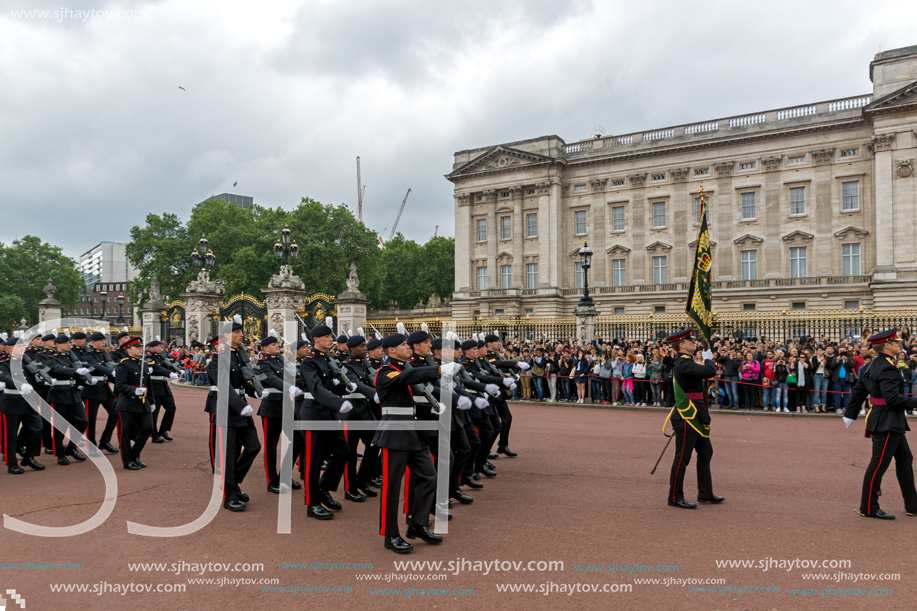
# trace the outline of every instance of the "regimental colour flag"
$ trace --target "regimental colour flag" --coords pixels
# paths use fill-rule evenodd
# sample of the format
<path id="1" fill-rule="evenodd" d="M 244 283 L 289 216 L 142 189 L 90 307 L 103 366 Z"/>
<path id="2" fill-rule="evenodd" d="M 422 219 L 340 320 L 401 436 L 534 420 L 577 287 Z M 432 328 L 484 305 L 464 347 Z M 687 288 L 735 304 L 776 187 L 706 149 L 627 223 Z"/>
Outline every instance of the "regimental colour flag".
<path id="1" fill-rule="evenodd" d="M 699 213 L 700 219 L 693 266 L 686 309 L 687 315 L 696 322 L 708 349 L 712 346 L 710 338 L 713 317 L 711 305 L 711 273 L 712 263 L 710 237 L 707 219 L 707 210 L 706 191 L 702 184 L 698 191 L 700 202 L 700 208 Z"/>

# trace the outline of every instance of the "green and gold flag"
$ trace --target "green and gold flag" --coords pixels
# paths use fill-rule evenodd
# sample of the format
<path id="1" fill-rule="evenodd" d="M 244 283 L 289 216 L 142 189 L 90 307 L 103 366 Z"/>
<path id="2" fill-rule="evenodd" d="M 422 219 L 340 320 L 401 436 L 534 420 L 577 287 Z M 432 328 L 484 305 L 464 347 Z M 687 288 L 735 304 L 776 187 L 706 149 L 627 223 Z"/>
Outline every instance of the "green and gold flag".
<path id="1" fill-rule="evenodd" d="M 687 315 L 696 322 L 708 348 L 712 346 L 710 336 L 713 319 L 711 304 L 711 274 L 712 262 L 709 231 L 707 220 L 707 210 L 706 191 L 701 183 L 698 192 L 700 199 L 700 221 L 693 266 L 686 309 Z"/>

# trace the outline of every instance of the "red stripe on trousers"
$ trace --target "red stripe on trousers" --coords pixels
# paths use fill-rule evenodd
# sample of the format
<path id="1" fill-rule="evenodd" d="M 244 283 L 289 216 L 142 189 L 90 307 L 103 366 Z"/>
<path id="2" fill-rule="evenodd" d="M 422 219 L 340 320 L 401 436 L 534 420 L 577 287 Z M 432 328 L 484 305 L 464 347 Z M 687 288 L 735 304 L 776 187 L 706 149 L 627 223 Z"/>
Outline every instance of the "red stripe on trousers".
<path id="1" fill-rule="evenodd" d="M 686 437 L 687 429 L 686 427 L 683 436 L 683 444 L 682 451 L 679 457 L 678 466 L 676 469 L 675 479 L 672 483 L 672 497 L 671 501 L 675 503 L 675 483 L 677 482 L 678 474 L 680 470 L 685 447 L 686 445 Z M 685 426 L 688 427 L 687 423 Z"/>
<path id="2" fill-rule="evenodd" d="M 385 528 L 387 517 L 387 496 L 390 491 L 389 489 L 388 472 L 388 449 L 383 447 L 382 472 L 383 478 L 381 490 L 381 503 L 380 526 L 380 535 L 385 536 Z"/>
<path id="3" fill-rule="evenodd" d="M 52 446 L 53 454 L 57 457 L 56 438 L 56 429 L 54 425 L 54 414 L 55 412 L 53 403 L 49 403 L 51 410 L 51 425 L 52 429 L 51 433 L 52 439 Z"/>
<path id="4" fill-rule="evenodd" d="M 270 476 L 268 468 L 267 444 L 268 430 L 268 418 L 262 418 L 263 423 L 264 443 L 265 448 L 264 455 L 264 460 L 265 472 L 268 485 L 270 485 Z"/>
<path id="5" fill-rule="evenodd" d="M 121 434 L 122 426 L 122 412 L 119 410 L 118 419 L 119 447 L 119 452 L 121 456 L 122 460 L 122 466 L 126 466 L 125 453 L 125 447 L 124 440 Z"/>
<path id="6" fill-rule="evenodd" d="M 409 500 L 410 478 L 411 471 L 409 467 L 405 467 L 404 488 L 404 502 L 403 513 L 407 514 L 409 510 Z"/>
<path id="7" fill-rule="evenodd" d="M 218 426 L 217 430 L 220 447 L 220 472 L 223 479 L 221 484 L 223 491 L 223 497 L 224 503 L 226 499 L 225 478 L 225 454 L 223 446 L 222 432 L 222 428 Z"/>
<path id="8" fill-rule="evenodd" d="M 884 453 L 887 446 L 887 443 L 890 436 L 890 431 L 886 437 L 882 452 L 880 456 L 880 460 L 870 482 L 870 486 L 869 495 L 867 503 L 867 515 L 870 515 L 871 511 L 871 501 L 872 493 L 871 493 L 875 477 L 878 471 L 881 466 L 881 463 L 884 457 Z"/>
<path id="9" fill-rule="evenodd" d="M 345 466 L 344 477 L 345 491 L 350 491 L 349 477 L 348 476 L 349 467 Z M 349 440 L 347 427 L 346 422 L 343 426 L 344 430 L 345 442 L 347 442 L 349 448 Z M 355 456 L 348 456 L 348 462 L 351 460 L 355 460 Z"/>
<path id="10" fill-rule="evenodd" d="M 9 458 L 10 453 L 8 449 L 8 427 L 7 418 L 6 414 L 0 414 L 0 423 L 2 423 L 3 431 L 2 438 L 3 444 L 4 460 L 4 464 L 8 466 L 10 465 Z"/>
<path id="11" fill-rule="evenodd" d="M 305 465 L 304 481 L 305 497 L 305 504 L 311 506 L 310 485 L 311 449 L 312 440 L 311 439 L 311 431 L 307 430 L 306 432 L 305 453 L 306 460 Z"/>
<path id="12" fill-rule="evenodd" d="M 212 468 L 215 464 L 215 458 L 214 451 L 215 453 L 214 440 L 215 414 L 211 413 L 210 416 L 210 426 L 209 445 L 209 449 L 211 460 Z M 120 428 L 120 421 L 119 426 Z"/>

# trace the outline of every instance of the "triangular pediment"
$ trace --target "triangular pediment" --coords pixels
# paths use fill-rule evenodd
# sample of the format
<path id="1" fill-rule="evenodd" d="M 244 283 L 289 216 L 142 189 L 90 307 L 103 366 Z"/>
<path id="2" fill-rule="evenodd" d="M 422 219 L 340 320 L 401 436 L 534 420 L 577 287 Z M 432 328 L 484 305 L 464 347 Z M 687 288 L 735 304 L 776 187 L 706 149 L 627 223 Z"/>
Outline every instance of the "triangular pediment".
<path id="1" fill-rule="evenodd" d="M 848 237 L 862 238 L 869 234 L 869 231 L 859 227 L 850 225 L 838 231 L 833 234 L 836 238 L 845 239 Z"/>
<path id="2" fill-rule="evenodd" d="M 874 101 L 864 107 L 864 112 L 874 112 L 901 106 L 907 106 L 917 104 L 917 82 L 914 82 Z"/>
<path id="3" fill-rule="evenodd" d="M 510 170 L 518 167 L 553 162 L 552 158 L 537 154 L 523 151 L 509 147 L 498 145 L 446 175 L 450 180 L 458 177 L 489 172 L 498 172 Z"/>
<path id="4" fill-rule="evenodd" d="M 631 252 L 631 249 L 625 246 L 619 244 L 615 244 L 605 249 L 605 253 L 611 255 L 622 255 Z"/>
<path id="5" fill-rule="evenodd" d="M 513 260 L 513 256 L 510 252 L 502 251 L 497 255 L 496 259 L 499 260 Z"/>
<path id="6" fill-rule="evenodd" d="M 746 234 L 734 240 L 734 244 L 740 245 L 748 243 L 758 244 L 764 241 L 764 239 L 750 234 Z"/>
<path id="7" fill-rule="evenodd" d="M 647 251 L 667 250 L 671 250 L 673 246 L 660 241 L 656 241 L 651 244 L 645 247 Z"/>
<path id="8" fill-rule="evenodd" d="M 782 241 L 801 241 L 805 242 L 810 241 L 814 238 L 814 235 L 798 230 L 796 230 L 782 237 Z"/>

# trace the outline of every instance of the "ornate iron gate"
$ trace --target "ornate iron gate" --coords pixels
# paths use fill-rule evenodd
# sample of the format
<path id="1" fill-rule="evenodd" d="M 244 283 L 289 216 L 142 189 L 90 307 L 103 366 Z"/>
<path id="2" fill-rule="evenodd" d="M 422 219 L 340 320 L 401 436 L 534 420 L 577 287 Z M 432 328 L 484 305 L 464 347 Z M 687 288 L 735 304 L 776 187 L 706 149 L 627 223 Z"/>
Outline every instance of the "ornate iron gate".
<path id="1" fill-rule="evenodd" d="M 301 319 L 311 328 L 319 324 L 325 324 L 325 317 L 332 317 L 334 323 L 333 330 L 337 331 L 337 307 L 335 303 L 335 298 L 329 295 L 318 293 L 306 298 L 304 306 L 295 310 Z M 302 322 L 298 321 L 298 333 L 303 333 Z"/>
<path id="2" fill-rule="evenodd" d="M 167 308 L 160 317 L 161 325 L 161 329 L 160 336 L 162 341 L 168 345 L 174 343 L 179 346 L 183 346 L 185 343 L 186 314 L 184 301 L 177 300 L 168 304 Z"/>
<path id="3" fill-rule="evenodd" d="M 263 337 L 267 330 L 267 308 L 264 302 L 244 293 L 230 298 L 221 303 L 220 320 L 232 319 L 237 314 L 242 319 L 244 337 L 249 341 L 256 341 Z"/>

